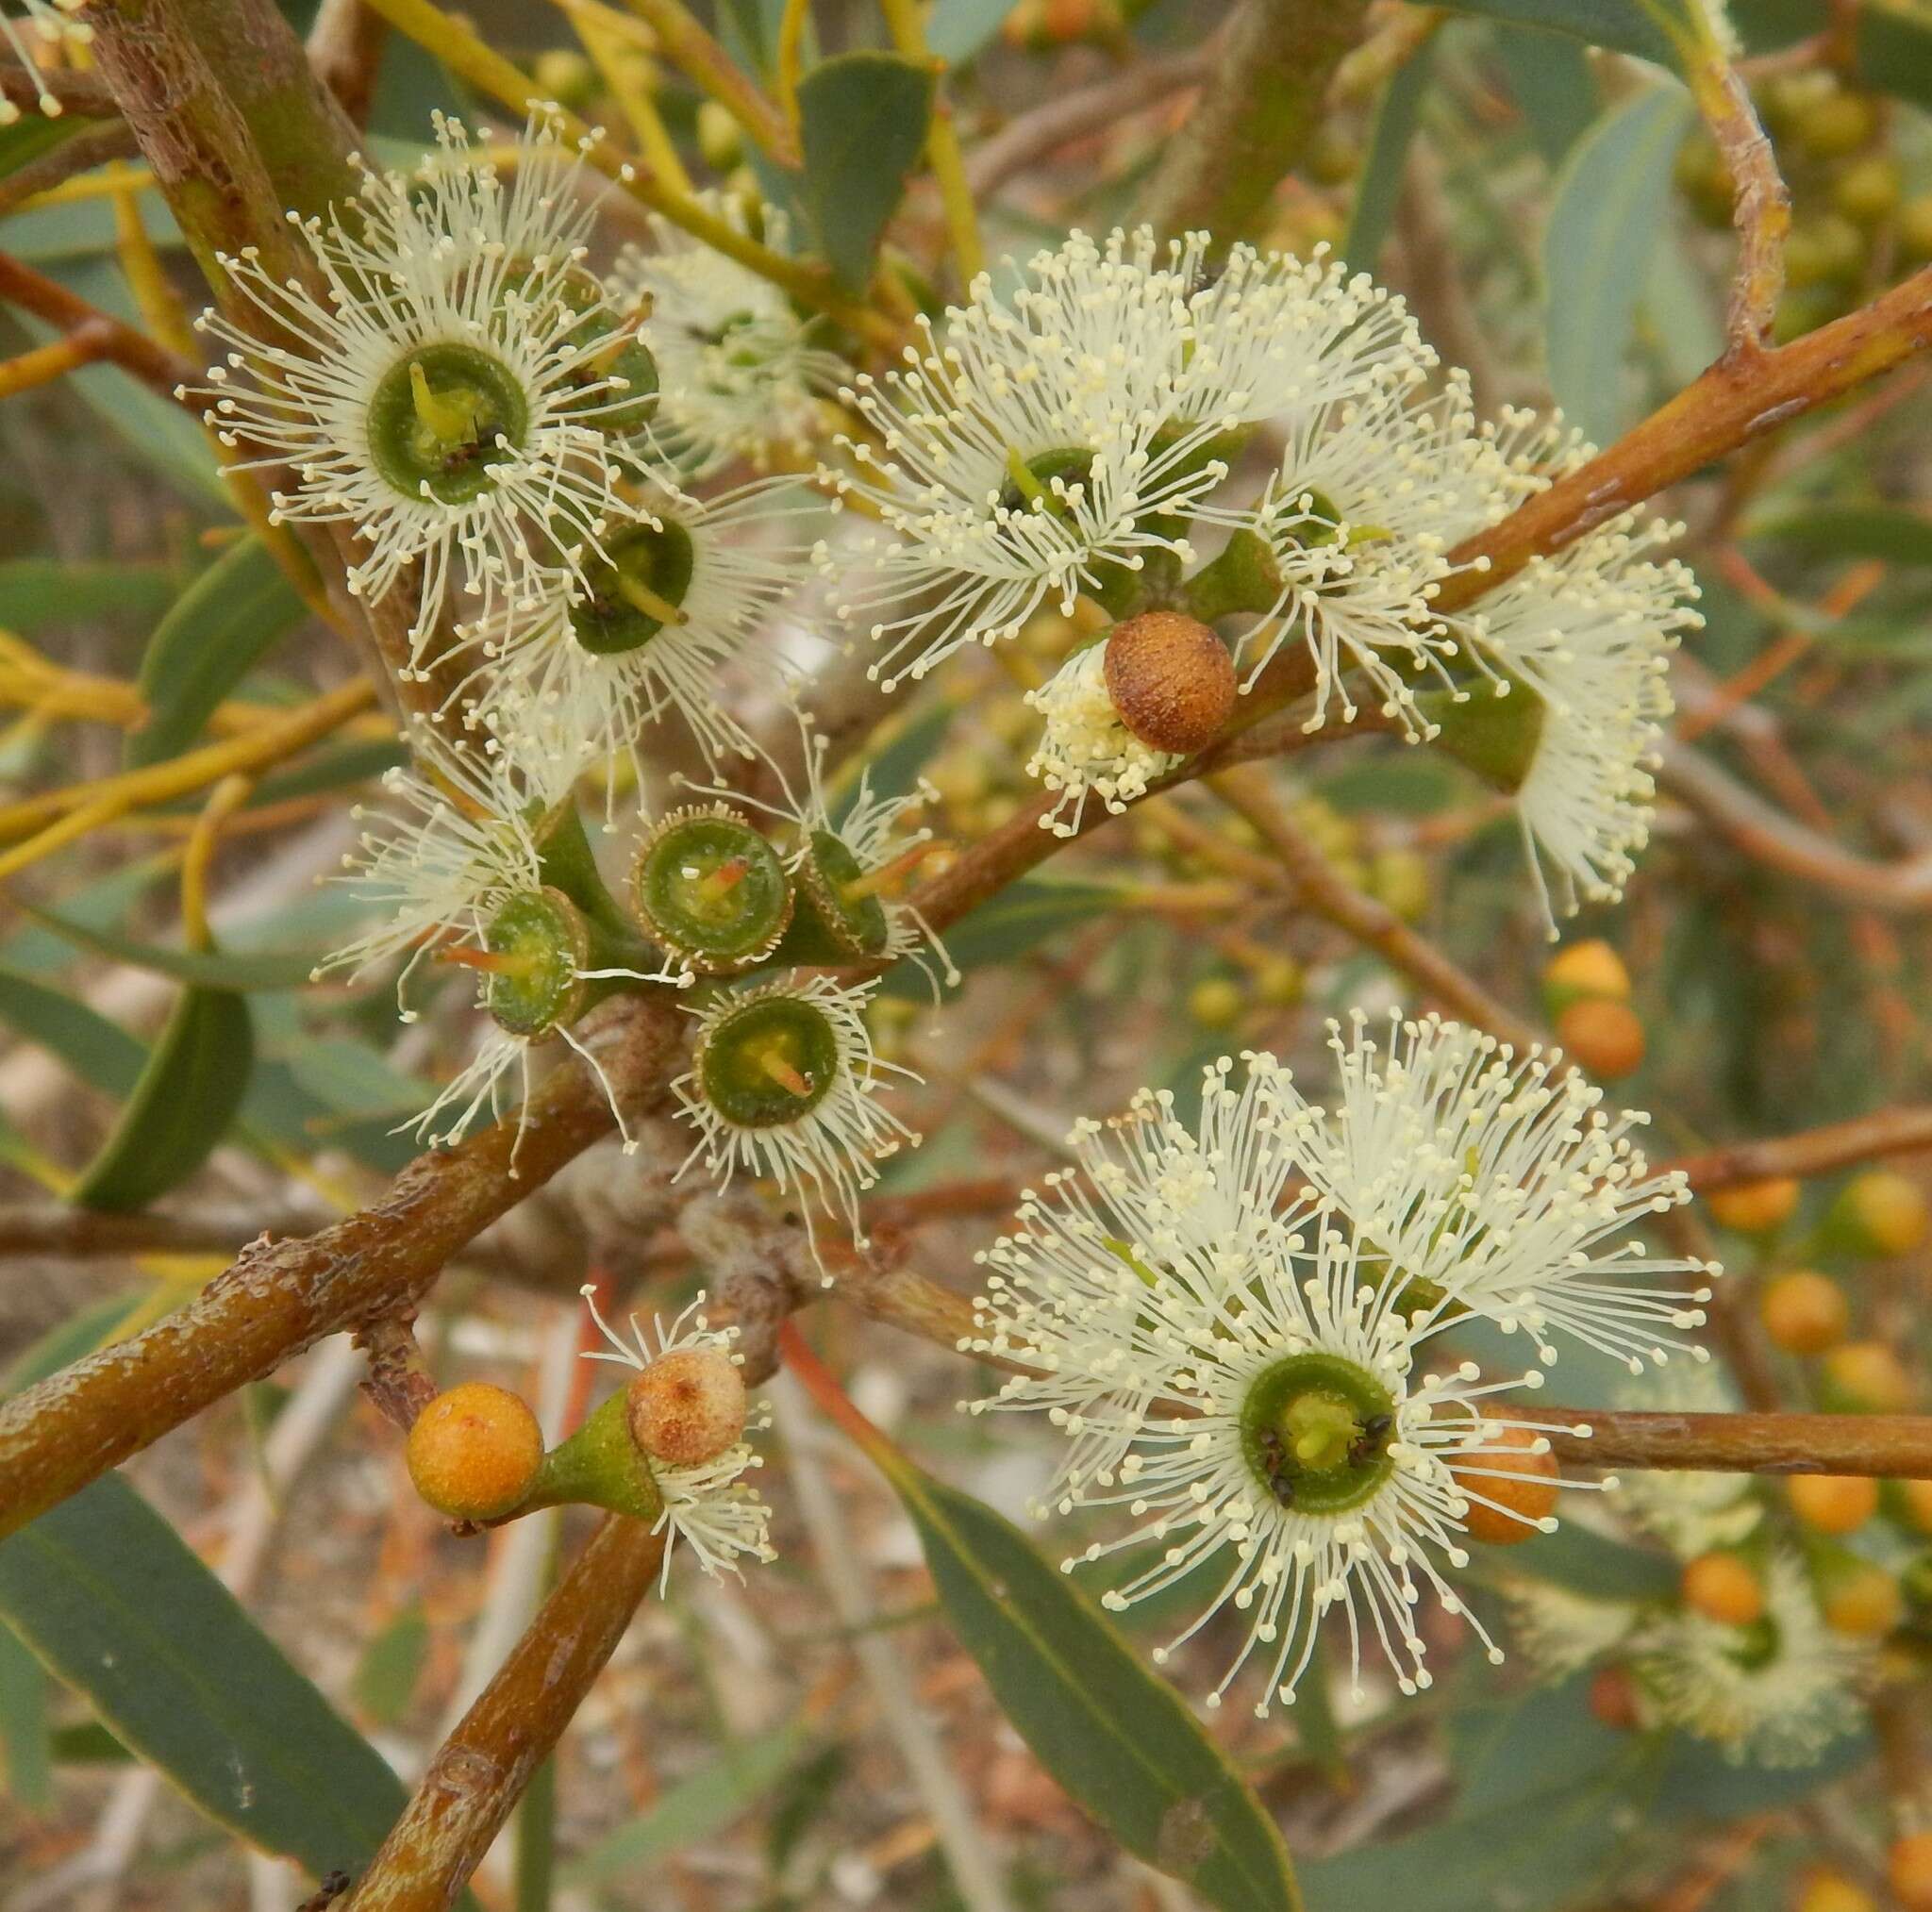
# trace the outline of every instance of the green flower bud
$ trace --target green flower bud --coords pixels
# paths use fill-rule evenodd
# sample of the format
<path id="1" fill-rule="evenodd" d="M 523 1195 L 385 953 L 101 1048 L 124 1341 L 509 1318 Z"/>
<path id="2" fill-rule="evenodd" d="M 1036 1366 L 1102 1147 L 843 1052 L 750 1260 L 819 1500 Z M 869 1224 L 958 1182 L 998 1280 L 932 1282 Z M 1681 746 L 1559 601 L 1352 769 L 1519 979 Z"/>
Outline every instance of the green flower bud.
<path id="1" fill-rule="evenodd" d="M 872 879 L 849 848 L 834 832 L 822 829 L 809 831 L 796 873 L 802 906 L 781 948 L 780 959 L 795 965 L 841 964 L 875 958 L 886 952 L 891 937 L 891 923 Z"/>
<path id="2" fill-rule="evenodd" d="M 655 1524 L 663 1511 L 663 1501 L 650 1464 L 634 1440 L 629 1426 L 627 1395 L 622 1390 L 604 1402 L 571 1437 L 545 1454 L 521 1506 L 527 1510 L 569 1504 L 591 1505 Z"/>
<path id="3" fill-rule="evenodd" d="M 794 893 L 782 863 L 765 838 L 735 811 L 721 805 L 673 811 L 643 840 L 633 866 L 633 892 L 638 915 L 657 941 L 690 969 L 708 974 L 733 974 L 767 959 L 779 945 L 793 916 Z"/>

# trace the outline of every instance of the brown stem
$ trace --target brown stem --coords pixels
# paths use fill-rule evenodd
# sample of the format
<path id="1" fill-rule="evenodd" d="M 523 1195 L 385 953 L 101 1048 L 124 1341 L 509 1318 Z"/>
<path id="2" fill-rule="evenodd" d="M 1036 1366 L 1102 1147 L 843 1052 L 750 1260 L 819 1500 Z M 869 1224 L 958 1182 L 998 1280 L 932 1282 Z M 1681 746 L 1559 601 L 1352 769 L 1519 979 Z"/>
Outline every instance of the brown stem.
<path id="1" fill-rule="evenodd" d="M 1524 1415 L 1541 1424 L 1588 1425 L 1588 1437 L 1555 1432 L 1549 1436 L 1556 1456 L 1571 1464 L 1753 1473 L 1850 1475 L 1902 1479 L 1932 1479 L 1932 1416 L 1755 1412 L 1690 1414 L 1537 1407 Z"/>
<path id="2" fill-rule="evenodd" d="M 85 328 L 102 340 L 101 355 L 163 395 L 172 398 L 176 385 L 199 376 L 199 368 L 105 313 L 20 260 L 0 252 L 0 300 L 16 306 L 70 336 Z"/>
<path id="3" fill-rule="evenodd" d="M 484 1691 L 438 1752 L 411 1799 L 353 1891 L 341 1903 L 341 1912 L 446 1912 L 481 1860 L 543 1760 L 556 1745 L 621 1638 L 660 1567 L 665 1540 L 639 1521 L 609 1515 L 602 1522 Z"/>
<path id="4" fill-rule="evenodd" d="M 1690 88 L 1707 127 L 1723 155 L 1734 185 L 1733 223 L 1739 238 L 1739 253 L 1729 303 L 1727 331 L 1731 352 L 1755 356 L 1769 338 L 1785 280 L 1784 245 L 1790 224 L 1790 196 L 1777 167 L 1776 158 L 1741 77 L 1715 52 L 1693 55 L 1687 69 Z"/>
<path id="5" fill-rule="evenodd" d="M 1521 570 L 1535 555 L 1552 553 L 1714 460 L 1891 369 L 1932 341 L 1932 268 L 1927 266 L 1865 308 L 1774 351 L 1722 357 L 1692 384 L 1605 451 L 1500 522 L 1455 548 L 1451 558 L 1467 567 L 1486 558 L 1486 569 L 1462 569 L 1445 580 L 1435 605 L 1442 612 L 1463 608 Z"/>
<path id="6" fill-rule="evenodd" d="M 1537 1029 L 1495 999 L 1454 961 L 1379 902 L 1342 884 L 1319 852 L 1298 833 L 1276 803 L 1266 780 L 1250 770 L 1229 770 L 1208 778 L 1212 789 L 1258 831 L 1294 887 L 1301 902 L 1383 956 L 1436 1000 L 1466 1021 L 1525 1051 L 1543 1040 Z"/>
<path id="7" fill-rule="evenodd" d="M 1729 1144 L 1663 1165 L 1685 1175 L 1693 1190 L 1701 1192 L 1780 1176 L 1806 1178 L 1878 1157 L 1932 1149 L 1932 1106 L 1908 1106 L 1890 1109 L 1784 1137 Z"/>
<path id="8" fill-rule="evenodd" d="M 271 1374 L 280 1364 L 324 1338 L 410 1308 L 464 1244 L 614 1125 L 604 1089 L 575 1056 L 538 1089 L 521 1112 L 448 1150 L 425 1154 L 404 1170 L 382 1201 L 307 1239 L 251 1249 L 180 1311 L 0 1404 L 0 1537 L 4 1537 L 240 1386 Z M 631 997 L 614 1004 L 590 1037 L 620 1093 L 646 1107 L 661 1093 L 686 1020 L 659 1000 Z"/>
<path id="9" fill-rule="evenodd" d="M 140 150 L 132 129 L 124 121 L 113 119 L 77 132 L 48 152 L 0 179 L 0 214 L 9 212 L 28 200 L 98 166 L 135 156 Z"/>
<path id="10" fill-rule="evenodd" d="M 437 1384 L 429 1372 L 413 1331 L 413 1315 L 388 1315 L 357 1330 L 355 1344 L 368 1355 L 369 1374 L 359 1385 L 361 1392 L 391 1423 L 407 1436 L 422 1410 L 438 1392 Z"/>
<path id="11" fill-rule="evenodd" d="M 25 112 L 38 111 L 40 99 L 43 92 L 58 101 L 64 112 L 81 117 L 105 118 L 116 115 L 119 110 L 111 91 L 100 75 L 92 72 L 58 67 L 36 68 L 10 61 L 0 61 L 0 96 Z"/>

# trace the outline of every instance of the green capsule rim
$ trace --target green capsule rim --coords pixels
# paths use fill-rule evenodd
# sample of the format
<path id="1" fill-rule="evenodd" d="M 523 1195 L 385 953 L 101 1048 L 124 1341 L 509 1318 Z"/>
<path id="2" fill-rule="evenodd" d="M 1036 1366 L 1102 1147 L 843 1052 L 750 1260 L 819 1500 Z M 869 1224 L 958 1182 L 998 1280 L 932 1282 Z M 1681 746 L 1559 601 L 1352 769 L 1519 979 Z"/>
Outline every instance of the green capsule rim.
<path id="1" fill-rule="evenodd" d="M 836 1028 L 822 1008 L 801 996 L 780 992 L 751 995 L 707 1030 L 694 1052 L 692 1069 L 705 1103 L 728 1125 L 750 1130 L 790 1126 L 809 1115 L 828 1095 L 843 1065 Z M 800 1097 L 765 1074 L 747 1054 L 750 1044 L 777 1041 L 783 1057 L 808 1084 L 808 1093 Z"/>
<path id="2" fill-rule="evenodd" d="M 649 553 L 648 574 L 639 580 L 673 607 L 681 607 L 692 583 L 696 566 L 696 547 L 688 530 L 674 518 L 664 517 L 660 526 L 641 522 L 604 540 L 604 555 L 582 567 L 587 597 L 572 606 L 568 615 L 572 633 L 578 645 L 593 656 L 617 656 L 641 649 L 664 630 L 663 621 L 623 599 L 618 577 L 627 559 L 640 553 Z"/>
<path id="3" fill-rule="evenodd" d="M 490 976 L 485 1001 L 491 1015 L 507 1032 L 527 1038 L 540 1037 L 574 1021 L 585 1006 L 587 988 L 581 973 L 589 966 L 589 928 L 581 912 L 561 890 L 547 886 L 513 896 L 493 914 L 485 930 L 484 944 L 492 954 L 541 956 L 543 963 L 526 978 L 497 973 Z"/>
<path id="4" fill-rule="evenodd" d="M 774 847 L 746 818 L 725 805 L 684 808 L 666 815 L 641 842 L 633 860 L 630 884 L 633 906 L 645 932 L 680 961 L 702 973 L 733 973 L 760 962 L 777 947 L 792 921 L 795 898 L 791 880 Z M 708 913 L 679 899 L 672 888 L 681 876 L 687 885 L 741 855 L 748 867 L 725 901 L 735 906 Z M 678 856 L 689 859 L 682 870 L 672 865 Z"/>
<path id="5" fill-rule="evenodd" d="M 1397 1405 L 1394 1395 L 1361 1365 L 1335 1355 L 1313 1350 L 1285 1357 L 1262 1372 L 1250 1385 L 1240 1414 L 1243 1457 L 1262 1491 L 1291 1511 L 1331 1518 L 1357 1509 L 1371 1501 L 1390 1478 L 1395 1465 L 1388 1450 Z M 1304 1398 L 1342 1406 L 1363 1427 L 1363 1456 L 1357 1459 L 1353 1450 L 1335 1465 L 1311 1469 L 1271 1446 L 1271 1434 L 1279 1440 L 1286 1415 Z M 1379 1423 L 1379 1433 L 1369 1435 L 1370 1423 Z"/>
<path id="6" fill-rule="evenodd" d="M 403 497 L 420 503 L 425 486 L 435 501 L 450 507 L 470 504 L 495 487 L 494 467 L 512 457 L 525 442 L 529 424 L 529 404 L 521 381 L 506 360 L 472 343 L 445 340 L 417 345 L 398 358 L 378 379 L 364 414 L 370 456 L 381 478 Z M 433 457 L 416 413 L 410 370 L 419 365 L 432 390 L 441 395 L 464 386 L 479 395 L 485 408 L 475 439 L 462 447 Z M 498 437 L 508 441 L 508 451 L 497 446 Z"/>
<path id="7" fill-rule="evenodd" d="M 800 862 L 797 874 L 809 905 L 838 951 L 855 960 L 874 959 L 885 954 L 891 938 L 891 922 L 883 903 L 875 894 L 849 901 L 841 893 L 845 886 L 868 874 L 849 846 L 834 832 L 818 828 L 808 833 L 806 856 Z"/>

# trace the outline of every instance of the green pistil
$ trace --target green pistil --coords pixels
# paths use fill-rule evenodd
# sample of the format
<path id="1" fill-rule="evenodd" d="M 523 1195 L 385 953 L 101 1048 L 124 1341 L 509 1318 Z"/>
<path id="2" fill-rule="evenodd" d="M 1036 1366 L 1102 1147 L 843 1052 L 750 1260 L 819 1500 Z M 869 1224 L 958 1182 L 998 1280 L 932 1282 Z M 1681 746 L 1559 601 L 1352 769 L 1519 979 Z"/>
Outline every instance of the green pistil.
<path id="1" fill-rule="evenodd" d="M 1338 1516 L 1365 1505 L 1384 1485 L 1394 1466 L 1389 1453 L 1396 1405 L 1390 1391 L 1360 1365 L 1332 1355 L 1310 1353 L 1290 1356 L 1267 1370 L 1252 1384 L 1241 1416 L 1244 1455 L 1258 1484 L 1278 1505 L 1301 1513 Z"/>
<path id="2" fill-rule="evenodd" d="M 371 457 L 382 477 L 399 492 L 415 500 L 425 493 L 447 506 L 468 503 L 494 486 L 493 467 L 521 446 L 529 421 L 526 398 L 515 374 L 504 361 L 470 344 L 422 345 L 395 363 L 377 384 L 367 415 Z"/>
<path id="3" fill-rule="evenodd" d="M 570 623 L 578 644 L 595 656 L 618 655 L 640 649 L 667 626 L 687 621 L 682 606 L 691 585 L 695 562 L 694 547 L 688 532 L 674 520 L 666 518 L 661 529 L 640 524 L 606 541 L 607 561 L 592 562 L 584 572 L 589 597 L 570 609 Z"/>

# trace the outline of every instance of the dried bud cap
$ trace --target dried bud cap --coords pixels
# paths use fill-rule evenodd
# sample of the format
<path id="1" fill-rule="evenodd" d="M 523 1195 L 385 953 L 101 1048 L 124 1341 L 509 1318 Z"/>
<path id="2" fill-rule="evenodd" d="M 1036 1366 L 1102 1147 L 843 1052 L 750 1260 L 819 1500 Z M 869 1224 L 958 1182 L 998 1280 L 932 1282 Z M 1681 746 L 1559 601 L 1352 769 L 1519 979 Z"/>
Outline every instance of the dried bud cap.
<path id="1" fill-rule="evenodd" d="M 489 1383 L 471 1382 L 444 1390 L 427 1404 L 412 1424 L 407 1446 L 407 1462 L 413 1484 L 425 1503 L 452 1520 L 486 1521 L 508 1512 L 525 1498 L 543 1456 L 543 1438 L 532 1410 L 518 1395 Z"/>
<path id="2" fill-rule="evenodd" d="M 650 1363 L 630 1384 L 627 1399 L 627 1421 L 636 1444 L 653 1458 L 674 1466 L 692 1466 L 714 1459 L 741 1438 L 747 1420 L 747 1395 L 740 1370 L 728 1355 L 712 1348 L 690 1348 L 668 1354 Z"/>
<path id="3" fill-rule="evenodd" d="M 1483 1449 L 1470 1457 L 1463 1471 L 1451 1464 L 1451 1471 L 1462 1492 L 1471 1497 L 1461 1520 L 1470 1538 L 1492 1545 L 1512 1545 L 1534 1537 L 1553 1513 L 1558 1494 L 1559 1467 L 1543 1438 L 1527 1427 L 1491 1424 L 1483 1429 Z"/>
<path id="4" fill-rule="evenodd" d="M 1747 1562 L 1733 1553 L 1710 1552 L 1690 1561 L 1682 1571 L 1680 1591 L 1686 1605 L 1708 1620 L 1723 1624 L 1740 1627 L 1752 1625 L 1763 1617 L 1765 1606 L 1764 1588 L 1758 1575 Z"/>
<path id="5" fill-rule="evenodd" d="M 1186 756 L 1202 750 L 1219 732 L 1233 709 L 1238 692 L 1233 660 L 1225 645 L 1206 624 L 1181 612 L 1155 609 L 1117 623 L 1106 641 L 1104 670 L 1108 694 L 1124 727 L 1148 747 Z"/>

